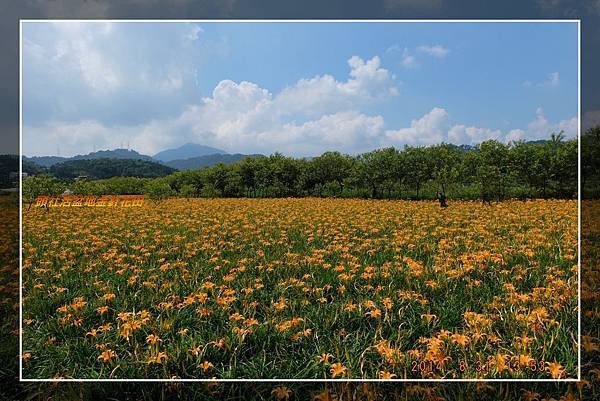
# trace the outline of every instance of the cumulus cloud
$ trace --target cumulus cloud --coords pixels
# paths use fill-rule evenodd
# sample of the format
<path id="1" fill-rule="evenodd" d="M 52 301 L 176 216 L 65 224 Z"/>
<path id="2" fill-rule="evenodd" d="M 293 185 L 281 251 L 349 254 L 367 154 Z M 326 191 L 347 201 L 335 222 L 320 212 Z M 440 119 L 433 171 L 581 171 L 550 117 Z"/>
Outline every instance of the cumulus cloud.
<path id="1" fill-rule="evenodd" d="M 543 139 L 548 137 L 552 133 L 564 132 L 565 136 L 570 137 L 576 136 L 578 131 L 578 119 L 575 117 L 558 122 L 554 124 L 550 123 L 546 117 L 542 108 L 541 107 L 536 110 L 536 117 L 527 125 L 527 136 L 531 139 Z"/>
<path id="2" fill-rule="evenodd" d="M 436 58 L 444 58 L 450 51 L 450 50 L 440 45 L 435 45 L 433 46 L 420 46 L 419 45 L 418 50 Z"/>
<path id="3" fill-rule="evenodd" d="M 445 138 L 448 115 L 447 111 L 442 108 L 436 107 L 420 118 L 412 120 L 410 127 L 404 128 L 397 130 L 389 130 L 385 132 L 385 136 L 389 139 L 400 144 L 423 145 L 442 142 Z"/>
<path id="4" fill-rule="evenodd" d="M 288 123 L 278 128 L 257 134 L 258 143 L 268 144 L 267 149 L 275 146 L 278 150 L 288 154 L 305 155 L 317 155 L 327 150 L 341 150 L 348 153 L 358 153 L 378 147 L 384 122 L 382 116 L 370 116 L 354 111 L 344 111 L 333 114 L 326 115 L 316 120 L 306 122 L 300 125 Z"/>
<path id="5" fill-rule="evenodd" d="M 497 140 L 502 140 L 502 132 L 499 130 L 493 130 L 489 128 L 485 128 L 461 125 L 454 125 L 448 132 L 448 141 L 457 144 L 476 144 L 490 139 Z"/>
<path id="6" fill-rule="evenodd" d="M 381 67 L 381 61 L 379 57 L 375 56 L 369 60 L 364 60 L 357 56 L 352 56 L 348 61 L 350 71 L 348 80 L 343 82 L 337 81 L 332 75 L 323 75 L 300 80 L 294 85 L 283 90 L 275 100 L 278 111 L 286 113 L 295 113 L 300 112 L 312 115 L 339 110 L 346 108 L 355 108 L 368 102 L 375 100 L 398 95 L 399 91 L 395 85 L 392 77 L 388 70 Z"/>
<path id="7" fill-rule="evenodd" d="M 412 120 L 410 127 L 394 130 L 385 131 L 383 143 L 389 146 L 401 146 L 405 145 L 420 146 L 445 142 L 459 145 L 464 144 L 474 145 L 487 140 L 497 140 L 507 143 L 512 141 L 546 139 L 553 133 L 563 132 L 567 138 L 576 137 L 578 130 L 578 118 L 574 117 L 554 123 L 549 122 L 545 116 L 542 108 L 538 108 L 534 118 L 524 129 L 520 128 L 511 129 L 507 133 L 501 130 L 484 127 L 469 126 L 464 124 L 451 124 L 449 114 L 444 108 L 435 107 L 420 118 Z"/>

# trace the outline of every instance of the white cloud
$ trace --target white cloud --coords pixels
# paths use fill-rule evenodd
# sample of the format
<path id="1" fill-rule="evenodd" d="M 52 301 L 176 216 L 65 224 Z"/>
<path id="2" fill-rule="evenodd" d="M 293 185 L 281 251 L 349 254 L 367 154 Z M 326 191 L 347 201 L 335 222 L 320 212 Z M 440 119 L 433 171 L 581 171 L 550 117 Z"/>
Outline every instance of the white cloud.
<path id="1" fill-rule="evenodd" d="M 402 55 L 402 65 L 406 67 L 413 67 L 417 66 L 417 62 L 415 56 L 411 54 L 407 48 L 405 48 Z"/>
<path id="2" fill-rule="evenodd" d="M 506 141 L 508 142 L 515 141 L 524 140 L 527 132 L 521 129 L 511 129 L 506 136 Z"/>
<path id="3" fill-rule="evenodd" d="M 436 58 L 444 58 L 450 51 L 450 50 L 440 45 L 435 45 L 433 46 L 420 46 L 419 45 L 418 50 Z"/>
<path id="4" fill-rule="evenodd" d="M 502 140 L 502 132 L 499 130 L 493 130 L 488 128 L 484 128 L 461 125 L 454 125 L 448 132 L 448 141 L 457 144 L 474 144 L 489 140 Z"/>
<path id="5" fill-rule="evenodd" d="M 402 51 L 402 50 L 398 44 L 393 44 L 386 49 L 385 53 L 387 54 L 391 54 L 393 53 Z"/>
<path id="6" fill-rule="evenodd" d="M 259 133 L 256 139 L 265 146 L 264 151 L 268 151 L 274 147 L 278 150 L 288 154 L 307 155 L 316 155 L 328 150 L 340 150 L 350 153 L 359 153 L 365 150 L 374 148 L 379 145 L 379 139 L 384 123 L 382 116 L 370 116 L 354 111 L 344 111 L 333 114 L 326 115 L 316 120 L 306 122 L 300 125 L 288 123 L 279 128 Z"/>
<path id="7" fill-rule="evenodd" d="M 559 86 L 560 82 L 560 76 L 559 72 L 554 72 L 547 74 L 546 79 L 543 81 L 536 84 L 532 83 L 531 81 L 527 81 L 523 82 L 523 86 L 528 87 L 536 86 L 539 87 L 555 87 Z"/>
<path id="8" fill-rule="evenodd" d="M 422 145 L 435 143 L 439 143 L 445 139 L 448 116 L 447 111 L 442 108 L 436 107 L 420 118 L 412 120 L 410 127 L 397 130 L 389 130 L 385 132 L 385 136 L 390 140 L 394 141 L 400 144 Z"/>
<path id="9" fill-rule="evenodd" d="M 276 107 L 280 113 L 304 113 L 312 116 L 357 107 L 371 101 L 397 95 L 399 92 L 389 71 L 381 67 L 381 60 L 377 55 L 366 61 L 357 56 L 353 56 L 347 61 L 350 68 L 349 79 L 344 82 L 337 81 L 332 75 L 322 75 L 307 79 L 301 79 L 294 85 L 283 90 L 275 99 Z"/>
<path id="10" fill-rule="evenodd" d="M 549 74 L 548 73 L 547 79 L 541 84 L 544 86 L 550 86 L 555 87 L 553 86 L 558 86 L 560 82 L 560 76 L 558 72 L 553 72 Z"/>
<path id="11" fill-rule="evenodd" d="M 70 22 L 23 23 L 23 94 L 26 123 L 38 124 L 55 120 L 76 122 L 87 119 L 94 119 L 106 125 L 137 124 L 156 118 L 174 117 L 180 113 L 185 105 L 198 102 L 197 77 L 202 76 L 205 64 L 219 62 L 230 50 L 225 35 L 216 39 L 203 37 L 199 24 L 136 24 L 68 21 Z"/>
<path id="12" fill-rule="evenodd" d="M 543 110 L 540 106 L 536 111 L 535 119 L 530 122 L 527 127 L 527 135 L 528 139 L 543 139 L 548 138 L 550 134 L 555 133 L 564 132 L 565 136 L 570 137 L 576 137 L 578 130 L 578 121 L 577 117 L 573 117 L 554 124 L 550 123 L 545 116 Z"/>
<path id="13" fill-rule="evenodd" d="M 553 133 L 563 132 L 567 138 L 576 137 L 578 122 L 576 117 L 559 121 L 555 123 L 550 123 L 545 116 L 541 108 L 537 108 L 535 118 L 529 123 L 525 129 L 515 128 L 505 133 L 501 130 L 482 127 L 468 126 L 464 124 L 450 124 L 449 114 L 444 108 L 436 107 L 420 118 L 412 121 L 410 127 L 385 131 L 385 137 L 382 142 L 387 146 L 401 146 L 406 144 L 416 146 L 434 144 L 442 142 L 473 145 L 488 140 L 498 140 L 506 143 L 522 139 L 526 140 L 547 139 Z"/>
<path id="14" fill-rule="evenodd" d="M 261 88 L 255 83 L 244 81 L 238 84 L 230 80 L 224 80 L 219 82 L 212 92 L 212 97 L 202 99 L 203 103 L 209 108 L 211 112 L 222 111 L 229 113 L 242 113 L 254 110 L 262 103 L 271 101 L 272 95 L 265 89 Z"/>
<path id="15" fill-rule="evenodd" d="M 457 144 L 474 144 L 491 139 L 502 140 L 504 139 L 501 131 L 492 129 L 469 126 L 463 124 L 451 125 L 449 115 L 445 108 L 435 107 L 419 119 L 412 120 L 410 127 L 397 130 L 389 130 L 385 132 L 386 139 L 388 144 L 399 146 L 406 144 L 411 145 L 425 145 L 436 144 L 442 142 L 447 142 Z"/>
<path id="16" fill-rule="evenodd" d="M 91 152 L 96 146 L 96 150 L 117 148 L 122 143 L 131 139 L 136 131 L 137 127 L 107 127 L 97 121 L 91 120 L 84 120 L 76 123 L 68 122 L 56 122 L 41 126 L 23 126 L 23 147 L 25 155 L 48 155 L 48 144 L 52 144 L 54 152 L 59 148 L 61 156 L 70 156 L 78 154 Z"/>
<path id="17" fill-rule="evenodd" d="M 401 57 L 400 61 L 403 66 L 409 68 L 417 67 L 419 65 L 417 57 L 413 52 L 420 52 L 439 59 L 446 57 L 450 50 L 440 45 L 428 46 L 420 46 L 412 51 L 407 47 L 402 48 L 397 44 L 389 46 L 386 50 L 385 54 L 399 54 L 401 51 Z"/>
<path id="18" fill-rule="evenodd" d="M 58 40 L 53 48 L 52 61 L 59 63 L 62 67 L 77 73 L 70 76 L 70 80 L 79 75 L 92 91 L 109 92 L 119 87 L 121 80 L 117 67 L 96 47 L 96 42 L 111 36 L 113 32 L 113 24 L 109 22 L 99 22 L 88 24 L 81 22 L 75 22 L 65 23 L 53 22 L 52 25 L 62 39 Z"/>

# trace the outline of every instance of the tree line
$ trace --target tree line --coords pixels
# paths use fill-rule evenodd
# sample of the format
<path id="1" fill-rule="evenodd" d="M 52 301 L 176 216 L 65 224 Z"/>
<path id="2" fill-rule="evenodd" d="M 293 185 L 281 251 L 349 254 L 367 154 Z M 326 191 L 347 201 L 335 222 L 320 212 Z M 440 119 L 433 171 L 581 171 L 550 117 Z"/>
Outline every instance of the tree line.
<path id="1" fill-rule="evenodd" d="M 24 197 L 42 194 L 59 194 L 67 188 L 75 194 L 90 195 L 115 194 L 144 194 L 153 199 L 159 199 L 171 196 L 192 197 L 352 197 L 386 199 L 431 199 L 441 190 L 448 198 L 495 200 L 511 198 L 573 198 L 577 196 L 578 173 L 578 144 L 576 139 L 565 140 L 562 133 L 552 135 L 548 141 L 528 142 L 519 141 L 506 144 L 491 139 L 473 147 L 457 146 L 445 143 L 426 147 L 384 148 L 354 156 L 333 152 L 327 152 L 311 159 L 288 157 L 278 153 L 263 158 L 247 158 L 232 164 L 221 164 L 196 170 L 178 171 L 163 177 L 154 178 L 120 177 L 98 180 L 60 181 L 54 177 L 44 176 L 29 177 L 24 182 Z M 591 175 L 586 184 L 591 184 L 598 180 L 598 162 L 588 158 L 582 161 L 582 168 Z M 585 134 L 591 148 L 599 149 L 600 127 Z"/>

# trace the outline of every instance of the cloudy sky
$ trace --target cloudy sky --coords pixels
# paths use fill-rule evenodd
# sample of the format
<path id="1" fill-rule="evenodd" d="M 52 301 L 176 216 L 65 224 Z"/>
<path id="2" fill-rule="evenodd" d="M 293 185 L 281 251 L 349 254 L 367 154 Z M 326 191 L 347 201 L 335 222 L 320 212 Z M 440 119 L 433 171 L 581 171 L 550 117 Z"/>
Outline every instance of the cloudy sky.
<path id="1" fill-rule="evenodd" d="M 425 145 L 443 142 L 473 144 L 491 138 L 503 141 L 546 138 L 553 132 L 564 131 L 568 137 L 577 135 L 578 58 L 577 25 L 570 23 L 216 23 L 30 22 L 22 24 L 23 148 L 24 155 L 74 155 L 129 144 L 132 149 L 151 155 L 164 149 L 192 142 L 221 148 L 229 152 L 269 154 L 276 151 L 295 156 L 313 156 L 332 149 L 354 154 L 385 146 Z"/>

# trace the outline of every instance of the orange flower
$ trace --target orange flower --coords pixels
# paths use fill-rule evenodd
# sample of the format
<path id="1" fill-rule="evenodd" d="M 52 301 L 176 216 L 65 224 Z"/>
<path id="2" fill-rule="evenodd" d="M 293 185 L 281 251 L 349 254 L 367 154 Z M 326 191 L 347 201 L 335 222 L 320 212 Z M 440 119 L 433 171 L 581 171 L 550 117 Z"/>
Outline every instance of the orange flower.
<path id="1" fill-rule="evenodd" d="M 146 343 L 152 345 L 154 345 L 160 342 L 162 342 L 162 339 L 161 339 L 157 336 L 153 334 L 151 334 L 146 337 Z"/>
<path id="2" fill-rule="evenodd" d="M 380 371 L 379 373 L 379 377 L 382 379 L 387 379 L 387 380 L 395 378 L 397 375 L 394 374 L 387 371 Z"/>
<path id="3" fill-rule="evenodd" d="M 365 313 L 365 317 L 366 316 L 376 319 L 380 318 L 382 314 L 380 309 L 376 308 L 378 309 L 375 309 Z"/>
<path id="4" fill-rule="evenodd" d="M 105 363 L 110 361 L 111 360 L 116 357 L 116 352 L 112 350 L 108 349 L 106 349 L 98 356 L 98 360 L 100 360 Z"/>
<path id="5" fill-rule="evenodd" d="M 109 293 L 104 295 L 100 298 L 103 299 L 104 301 L 108 301 L 113 299 L 117 296 L 113 293 Z"/>
<path id="6" fill-rule="evenodd" d="M 214 347 L 222 349 L 225 349 L 227 346 L 225 338 L 221 338 L 210 342 Z"/>
<path id="7" fill-rule="evenodd" d="M 334 378 L 338 376 L 342 376 L 346 374 L 347 372 L 347 368 L 343 365 L 340 363 L 335 363 L 331 365 L 330 371 L 331 373 L 333 378 Z"/>
<path id="8" fill-rule="evenodd" d="M 98 330 L 97 330 L 94 328 L 93 328 L 88 332 L 87 331 L 86 336 L 96 337 L 97 333 L 98 335 Z"/>
<path id="9" fill-rule="evenodd" d="M 455 334 L 451 336 L 451 337 L 454 343 L 458 344 L 462 347 L 465 347 L 469 342 L 469 337 L 465 335 L 459 334 Z"/>
<path id="10" fill-rule="evenodd" d="M 548 362 L 546 363 L 547 365 L 546 370 L 551 376 L 554 379 L 560 378 L 564 373 L 565 371 L 563 367 L 558 363 L 554 362 Z"/>
<path id="11" fill-rule="evenodd" d="M 154 363 L 158 364 L 162 364 L 163 362 L 167 360 L 167 356 L 166 352 L 162 351 L 160 352 L 158 352 L 156 356 L 152 356 L 147 359 L 147 363 L 150 364 Z"/>
<path id="12" fill-rule="evenodd" d="M 103 332 L 107 332 L 112 330 L 112 324 L 110 323 L 106 323 L 106 324 L 99 326 L 98 331 Z"/>

